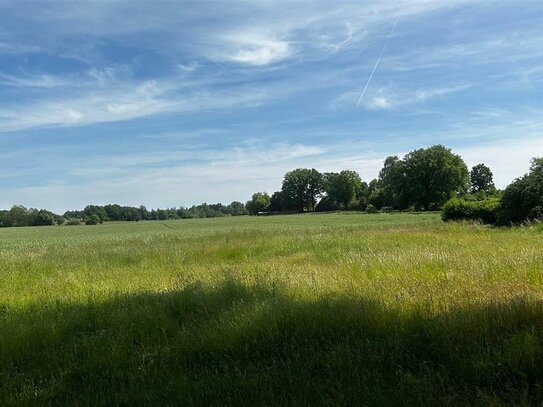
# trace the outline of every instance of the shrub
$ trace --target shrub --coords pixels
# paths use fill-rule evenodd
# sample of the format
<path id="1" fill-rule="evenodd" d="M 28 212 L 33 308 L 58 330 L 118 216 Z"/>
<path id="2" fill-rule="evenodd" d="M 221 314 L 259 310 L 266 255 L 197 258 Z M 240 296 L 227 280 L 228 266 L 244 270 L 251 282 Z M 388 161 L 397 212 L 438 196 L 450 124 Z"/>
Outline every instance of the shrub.
<path id="1" fill-rule="evenodd" d="M 70 218 L 66 221 L 66 225 L 71 226 L 80 225 L 81 223 L 80 219 L 74 218 Z"/>
<path id="2" fill-rule="evenodd" d="M 463 199 L 456 198 L 452 198 L 444 204 L 442 212 L 442 218 L 444 221 L 455 220 L 471 220 L 480 221 L 484 223 L 491 224 L 496 223 L 497 219 L 497 215 L 500 205 L 500 201 L 497 197 L 479 201 L 467 201 Z"/>
<path id="3" fill-rule="evenodd" d="M 518 224 L 528 221 L 539 220 L 543 220 L 543 158 L 533 159 L 530 172 L 522 177 L 517 179 L 506 188 L 503 194 L 501 202 L 501 207 L 498 216 L 498 222 L 503 225 Z"/>
<path id="4" fill-rule="evenodd" d="M 372 204 L 368 204 L 366 208 L 366 212 L 369 213 L 376 213 L 378 212 L 377 208 L 373 205 Z"/>
<path id="5" fill-rule="evenodd" d="M 98 215 L 94 214 L 89 217 L 85 219 L 85 224 L 88 225 L 96 225 L 100 223 L 102 223 L 100 218 Z"/>

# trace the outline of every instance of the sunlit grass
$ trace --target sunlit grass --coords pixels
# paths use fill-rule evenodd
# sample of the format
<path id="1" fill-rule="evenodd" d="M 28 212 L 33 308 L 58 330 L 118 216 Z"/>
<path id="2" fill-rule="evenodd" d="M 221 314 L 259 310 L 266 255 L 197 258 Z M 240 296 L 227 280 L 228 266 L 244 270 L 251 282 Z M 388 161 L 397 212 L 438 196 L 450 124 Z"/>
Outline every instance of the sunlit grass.
<path id="1" fill-rule="evenodd" d="M 539 227 L 496 229 L 478 225 L 442 223 L 438 214 L 328 214 L 259 218 L 252 217 L 67 227 L 0 229 L 0 399 L 6 404 L 67 405 L 202 404 L 398 404 L 535 404 L 543 400 L 540 391 L 543 335 L 543 230 Z"/>

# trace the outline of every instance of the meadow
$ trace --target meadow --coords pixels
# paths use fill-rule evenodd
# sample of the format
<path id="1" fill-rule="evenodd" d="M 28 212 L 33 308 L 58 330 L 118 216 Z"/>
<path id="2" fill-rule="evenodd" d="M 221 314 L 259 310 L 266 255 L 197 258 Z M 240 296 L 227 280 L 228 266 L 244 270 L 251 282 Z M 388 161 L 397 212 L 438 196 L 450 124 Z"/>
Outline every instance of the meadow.
<path id="1" fill-rule="evenodd" d="M 62 226 L 0 229 L 0 405 L 79 406 L 202 405 L 540 405 L 543 401 L 543 231 L 540 225 L 518 228 L 494 228 L 468 223 L 443 223 L 437 213 L 415 214 L 340 214 L 246 217 L 102 224 L 95 226 Z"/>

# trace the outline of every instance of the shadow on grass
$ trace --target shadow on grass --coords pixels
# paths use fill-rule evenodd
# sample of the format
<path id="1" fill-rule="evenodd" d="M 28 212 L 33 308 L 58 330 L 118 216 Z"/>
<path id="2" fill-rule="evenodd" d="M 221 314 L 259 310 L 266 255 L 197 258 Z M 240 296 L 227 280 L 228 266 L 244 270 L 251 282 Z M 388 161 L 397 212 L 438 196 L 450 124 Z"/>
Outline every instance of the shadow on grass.
<path id="1" fill-rule="evenodd" d="M 293 300 L 271 286 L 247 286 L 231 280 L 217 287 L 194 285 L 177 292 L 144 294 L 118 297 L 107 302 L 82 305 L 57 304 L 18 311 L 0 307 L 0 405 L 408 405 L 470 405 L 539 404 L 543 399 L 539 384 L 543 383 L 543 303 L 519 299 L 509 303 L 467 308 L 433 316 L 424 309 L 394 309 L 379 302 L 361 298 L 331 297 L 309 302 Z"/>

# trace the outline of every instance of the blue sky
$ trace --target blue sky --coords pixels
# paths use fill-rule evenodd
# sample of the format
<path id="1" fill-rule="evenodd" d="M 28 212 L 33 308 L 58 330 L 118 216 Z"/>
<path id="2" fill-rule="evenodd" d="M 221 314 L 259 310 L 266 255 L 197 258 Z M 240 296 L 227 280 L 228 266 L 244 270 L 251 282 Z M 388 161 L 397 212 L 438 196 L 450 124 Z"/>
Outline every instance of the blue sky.
<path id="1" fill-rule="evenodd" d="M 60 211 L 107 203 L 163 207 L 248 199 L 254 191 L 278 191 L 284 172 L 297 167 L 314 167 L 321 171 L 357 170 L 366 182 L 376 177 L 385 157 L 440 143 L 461 154 L 470 167 L 482 161 L 492 168 L 498 186 L 503 187 L 528 170 L 530 157 L 543 155 L 543 3 L 539 1 L 340 1 L 138 2 L 97 1 L 79 2 L 4 1 L 0 2 L 0 209 L 16 204 Z"/>

